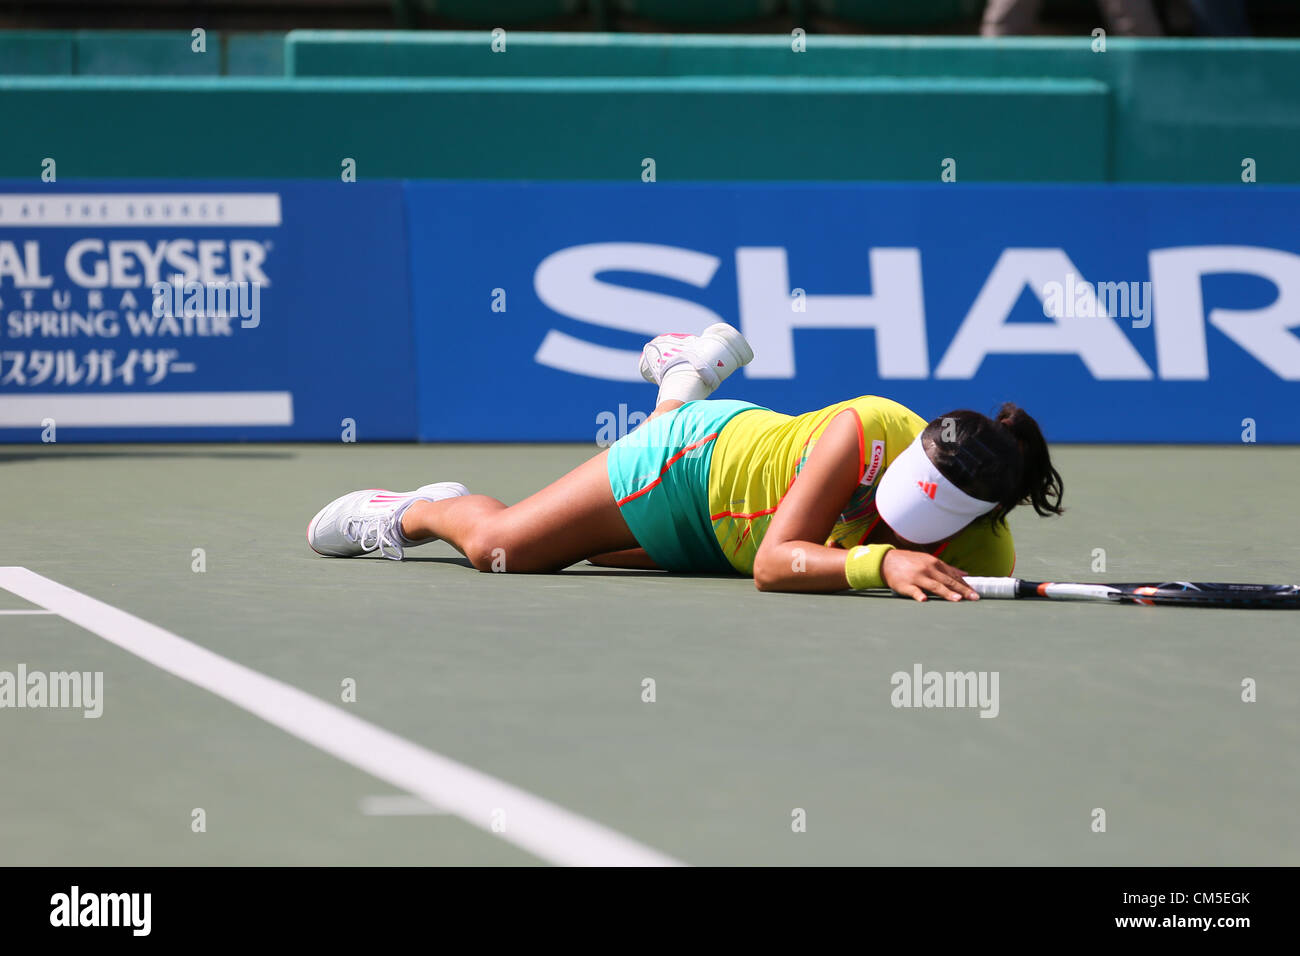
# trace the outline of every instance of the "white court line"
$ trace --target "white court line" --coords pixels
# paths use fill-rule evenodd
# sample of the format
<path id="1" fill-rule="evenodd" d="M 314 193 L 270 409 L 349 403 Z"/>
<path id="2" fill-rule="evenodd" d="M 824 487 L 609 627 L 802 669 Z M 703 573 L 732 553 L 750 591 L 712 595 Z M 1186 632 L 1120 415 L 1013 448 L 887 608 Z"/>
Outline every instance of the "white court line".
<path id="1" fill-rule="evenodd" d="M 42 428 L 48 417 L 65 427 L 284 426 L 293 425 L 292 392 L 254 392 L 231 392 L 68 394 L 31 394 L 9 395 L 0 410 L 0 428 Z"/>
<path id="2" fill-rule="evenodd" d="M 681 865 L 676 860 L 504 782 L 414 744 L 293 687 L 227 659 L 162 628 L 21 567 L 0 567 L 0 587 L 55 613 L 169 673 L 217 695 L 327 753 L 550 862 L 565 865 Z M 504 831 L 496 832 L 492 824 L 501 818 L 497 811 L 504 811 Z"/>
<path id="3" fill-rule="evenodd" d="M 52 615 L 57 612 L 47 609 L 18 609 L 14 610 L 0 610 L 0 615 Z"/>

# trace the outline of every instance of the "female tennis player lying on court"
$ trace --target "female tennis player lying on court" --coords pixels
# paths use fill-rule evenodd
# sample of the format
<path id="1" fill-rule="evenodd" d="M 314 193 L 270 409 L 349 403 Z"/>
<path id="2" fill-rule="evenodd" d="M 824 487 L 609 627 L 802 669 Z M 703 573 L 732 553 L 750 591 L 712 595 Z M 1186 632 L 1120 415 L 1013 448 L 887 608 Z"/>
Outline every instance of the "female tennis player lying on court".
<path id="1" fill-rule="evenodd" d="M 929 423 L 894 401 L 863 396 L 792 418 L 739 400 L 705 400 L 729 374 L 754 357 L 746 340 L 733 327 L 718 323 L 700 335 L 662 334 L 644 347 L 640 372 L 660 388 L 656 410 L 641 427 L 539 492 L 512 507 L 455 483 L 430 484 L 407 494 L 365 489 L 338 498 L 319 512 L 307 527 L 308 542 L 321 555 L 348 557 L 375 552 L 399 560 L 408 547 L 443 539 L 462 552 L 479 571 L 555 572 L 585 558 L 598 565 L 682 571 L 733 571 L 752 576 L 759 590 L 813 592 L 886 587 L 912 598 L 978 599 L 962 575 L 1007 576 L 1015 564 L 1014 544 L 1003 518 L 1016 504 L 1031 504 L 1038 515 L 1059 514 L 1063 487 L 1037 423 L 1019 407 L 1004 404 L 995 421 L 973 411 L 954 411 Z"/>

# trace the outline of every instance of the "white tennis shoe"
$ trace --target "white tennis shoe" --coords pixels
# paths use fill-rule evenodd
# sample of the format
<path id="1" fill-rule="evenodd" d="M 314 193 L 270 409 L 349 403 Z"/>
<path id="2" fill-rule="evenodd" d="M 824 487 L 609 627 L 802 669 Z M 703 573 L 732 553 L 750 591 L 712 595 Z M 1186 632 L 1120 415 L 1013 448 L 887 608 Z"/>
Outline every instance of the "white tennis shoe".
<path id="1" fill-rule="evenodd" d="M 405 549 L 413 544 L 401 535 L 400 519 L 407 506 L 417 500 L 434 501 L 470 494 L 465 486 L 453 481 L 426 485 L 412 492 L 401 493 L 377 489 L 362 490 L 339 497 L 324 507 L 312 520 L 307 529 L 307 540 L 311 548 L 319 554 L 334 557 L 354 557 L 377 551 L 386 558 L 401 560 Z M 427 543 L 437 539 L 431 538 L 418 543 Z"/>
<path id="2" fill-rule="evenodd" d="M 682 333 L 669 333 L 658 336 L 644 346 L 639 366 L 642 377 L 648 382 L 661 386 L 666 374 L 675 367 L 684 363 L 694 368 L 710 394 L 733 372 L 753 359 L 753 350 L 740 331 L 725 323 L 718 323 L 709 327 L 699 336 Z"/>

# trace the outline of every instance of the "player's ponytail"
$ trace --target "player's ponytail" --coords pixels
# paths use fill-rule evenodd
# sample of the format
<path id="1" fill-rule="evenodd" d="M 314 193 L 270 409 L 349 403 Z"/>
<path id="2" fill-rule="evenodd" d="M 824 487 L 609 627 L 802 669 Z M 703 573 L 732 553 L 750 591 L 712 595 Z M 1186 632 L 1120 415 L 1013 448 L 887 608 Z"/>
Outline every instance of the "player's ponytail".
<path id="1" fill-rule="evenodd" d="M 1013 491 L 1000 501 L 1000 509 L 1004 514 L 1017 504 L 1030 504 L 1038 515 L 1062 514 L 1063 480 L 1051 462 L 1047 443 L 1036 420 L 1014 403 L 1008 402 L 1001 405 L 995 420 L 1012 434 L 1019 446 L 1022 462 L 1020 481 Z"/>
<path id="2" fill-rule="evenodd" d="M 999 504 L 988 515 L 995 527 L 1005 522 L 1006 514 L 1019 504 L 1031 504 L 1036 513 L 1043 516 L 1062 513 L 1063 480 L 1051 463 L 1047 444 L 1037 422 L 1021 408 L 1009 402 L 1002 405 L 994 419 L 970 410 L 953 411 L 930 422 L 923 434 L 923 442 L 927 455 L 936 467 L 963 492 L 983 501 L 995 501 Z"/>

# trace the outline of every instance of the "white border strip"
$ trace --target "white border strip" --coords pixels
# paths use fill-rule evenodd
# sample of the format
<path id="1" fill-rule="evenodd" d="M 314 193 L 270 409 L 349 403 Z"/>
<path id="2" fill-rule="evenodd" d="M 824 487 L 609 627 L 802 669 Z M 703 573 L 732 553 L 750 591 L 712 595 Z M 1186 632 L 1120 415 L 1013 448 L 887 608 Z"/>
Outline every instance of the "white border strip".
<path id="1" fill-rule="evenodd" d="M 566 865 L 621 866 L 681 865 L 677 861 L 617 833 L 504 782 L 414 744 L 293 687 L 213 653 L 162 628 L 21 567 L 0 567 L 0 587 L 51 611 L 165 671 L 226 700 L 331 755 L 552 863 Z M 499 811 L 504 811 L 504 830 L 497 832 L 492 828 Z"/>
<path id="2" fill-rule="evenodd" d="M 6 393 L 0 403 L 0 428 L 43 428 L 45 419 L 52 419 L 59 427 L 275 426 L 293 425 L 292 392 L 185 392 L 180 393 L 40 394 L 29 395 Z"/>
<path id="3" fill-rule="evenodd" d="M 0 228 L 23 227 L 122 227 L 216 226 L 221 227 L 272 227 L 282 225 L 281 197 L 275 193 L 142 193 L 102 193 L 92 194 L 47 192 L 43 193 L 0 193 Z"/>

